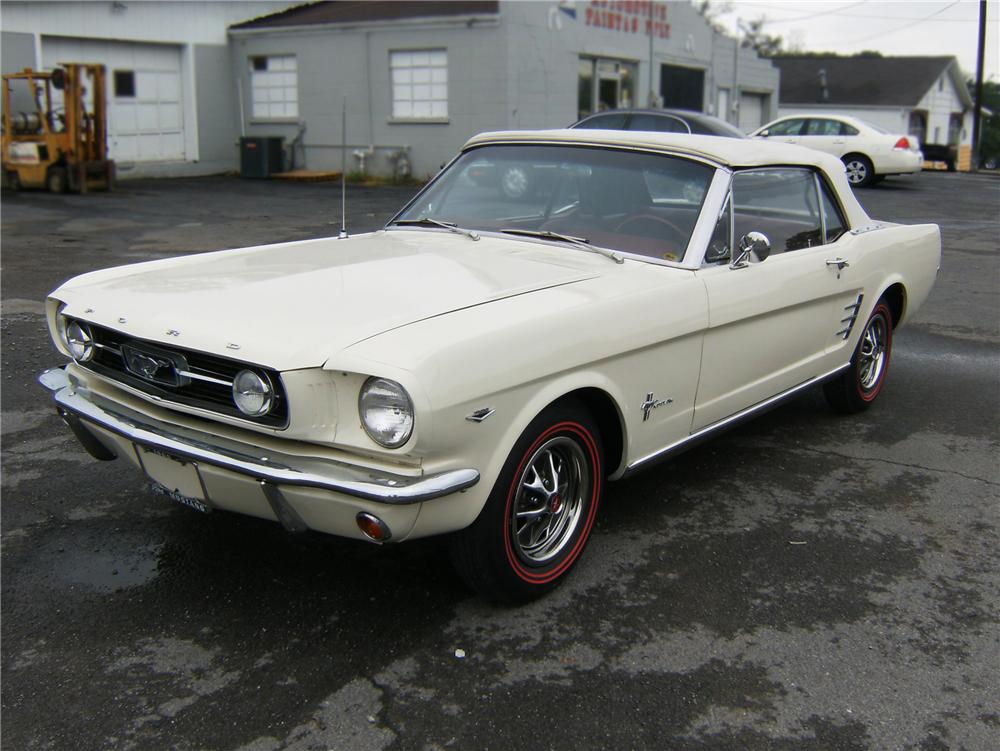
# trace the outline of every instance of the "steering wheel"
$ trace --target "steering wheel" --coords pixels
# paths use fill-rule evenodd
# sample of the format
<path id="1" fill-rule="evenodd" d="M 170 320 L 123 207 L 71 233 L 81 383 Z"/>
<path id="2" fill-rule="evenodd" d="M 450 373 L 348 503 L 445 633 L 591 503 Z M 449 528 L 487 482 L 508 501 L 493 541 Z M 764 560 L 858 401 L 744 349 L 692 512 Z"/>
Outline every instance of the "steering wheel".
<path id="1" fill-rule="evenodd" d="M 636 212 L 628 215 L 622 219 L 614 229 L 615 232 L 622 232 L 625 227 L 631 224 L 638 222 L 649 221 L 664 226 L 674 233 L 681 242 L 675 243 L 677 245 L 685 245 L 688 237 L 687 233 L 671 221 L 658 215 L 646 212 Z"/>

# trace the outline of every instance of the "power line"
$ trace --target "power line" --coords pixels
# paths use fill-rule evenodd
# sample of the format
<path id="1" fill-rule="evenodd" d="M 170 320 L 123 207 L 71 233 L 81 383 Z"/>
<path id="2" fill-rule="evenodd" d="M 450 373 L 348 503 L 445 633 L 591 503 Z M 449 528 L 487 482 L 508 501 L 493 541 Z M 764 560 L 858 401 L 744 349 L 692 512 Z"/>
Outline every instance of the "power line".
<path id="1" fill-rule="evenodd" d="M 865 4 L 866 0 L 862 0 L 843 7 L 816 13 L 788 18 L 771 20 L 767 20 L 766 23 L 770 24 L 794 22 L 799 20 L 812 19 L 828 15 L 838 14 L 845 10 Z"/>
<path id="2" fill-rule="evenodd" d="M 958 4 L 961 0 L 954 0 L 950 4 L 927 16 L 917 19 L 898 27 L 883 30 L 871 35 L 850 41 L 841 41 L 846 46 L 851 46 L 866 42 L 876 38 L 881 37 L 901 31 L 929 20 L 951 8 Z"/>
<path id="3" fill-rule="evenodd" d="M 920 21 L 927 17 L 921 17 L 851 13 L 843 12 L 864 3 L 855 3 L 814 14 L 798 16 L 791 18 L 766 19 L 766 24 L 777 24 L 811 19 L 827 15 L 834 15 L 865 20 Z M 772 5 L 760 3 L 741 3 L 738 7 L 780 11 L 799 10 L 799 8 L 791 8 L 787 5 Z M 938 19 L 938 23 L 978 23 L 977 19 L 944 18 Z M 995 23 L 1000 19 L 989 19 Z"/>

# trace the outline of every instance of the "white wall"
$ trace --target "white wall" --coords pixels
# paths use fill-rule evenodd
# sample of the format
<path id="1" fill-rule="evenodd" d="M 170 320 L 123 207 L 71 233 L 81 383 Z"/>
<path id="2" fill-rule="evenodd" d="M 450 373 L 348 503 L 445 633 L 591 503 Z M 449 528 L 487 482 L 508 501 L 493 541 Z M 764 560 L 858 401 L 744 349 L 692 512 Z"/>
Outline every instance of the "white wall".
<path id="1" fill-rule="evenodd" d="M 955 84 L 949 73 L 945 71 L 920 102 L 915 109 L 928 111 L 926 142 L 943 144 L 947 143 L 950 118 L 951 113 L 961 113 L 964 108 L 963 102 L 955 88 Z M 960 145 L 971 145 L 971 127 L 962 130 Z"/>
<path id="2" fill-rule="evenodd" d="M 0 23 L 5 31 L 32 33 L 46 35 L 189 44 L 227 44 L 227 26 L 300 4 L 295 2 L 189 2 L 182 0 L 166 0 L 139 2 L 133 0 L 92 2 L 48 2 L 4 0 L 0 6 Z"/>

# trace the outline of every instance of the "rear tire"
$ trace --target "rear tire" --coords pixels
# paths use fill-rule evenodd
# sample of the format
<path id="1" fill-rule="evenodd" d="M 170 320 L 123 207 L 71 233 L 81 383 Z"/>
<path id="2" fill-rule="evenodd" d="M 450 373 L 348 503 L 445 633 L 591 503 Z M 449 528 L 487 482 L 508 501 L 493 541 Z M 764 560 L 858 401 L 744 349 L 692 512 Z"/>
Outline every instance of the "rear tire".
<path id="1" fill-rule="evenodd" d="M 866 187 L 872 184 L 875 178 L 875 172 L 871 161 L 865 156 L 858 154 L 850 154 L 842 157 L 845 167 L 848 180 L 852 187 Z"/>
<path id="2" fill-rule="evenodd" d="M 560 584 L 583 552 L 597 514 L 603 487 L 603 449 L 596 423 L 579 403 L 569 401 L 550 407 L 532 421 L 515 444 L 480 515 L 472 525 L 449 538 L 449 548 L 454 567 L 469 586 L 493 601 L 522 602 L 537 598 Z"/>
<path id="3" fill-rule="evenodd" d="M 858 413 L 870 407 L 882 390 L 890 364 L 892 341 L 892 314 L 887 304 L 880 300 L 867 321 L 848 367 L 834 379 L 824 384 L 824 394 L 831 407 L 836 411 L 847 414 Z"/>

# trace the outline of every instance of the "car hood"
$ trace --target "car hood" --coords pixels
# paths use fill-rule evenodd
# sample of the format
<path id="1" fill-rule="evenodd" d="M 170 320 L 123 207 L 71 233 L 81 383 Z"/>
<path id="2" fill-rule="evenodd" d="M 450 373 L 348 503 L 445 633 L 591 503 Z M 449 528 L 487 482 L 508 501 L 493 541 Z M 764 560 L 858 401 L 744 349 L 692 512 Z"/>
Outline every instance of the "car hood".
<path id="1" fill-rule="evenodd" d="M 479 241 L 438 230 L 391 230 L 343 239 L 329 238 L 201 254 L 102 270 L 71 279 L 51 295 L 66 304 L 65 313 L 130 335 L 285 370 L 321 366 L 334 352 L 392 329 L 449 312 L 597 276 L 596 264 L 607 261 L 586 253 L 512 239 L 483 237 Z"/>

